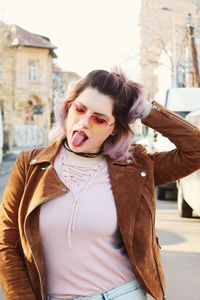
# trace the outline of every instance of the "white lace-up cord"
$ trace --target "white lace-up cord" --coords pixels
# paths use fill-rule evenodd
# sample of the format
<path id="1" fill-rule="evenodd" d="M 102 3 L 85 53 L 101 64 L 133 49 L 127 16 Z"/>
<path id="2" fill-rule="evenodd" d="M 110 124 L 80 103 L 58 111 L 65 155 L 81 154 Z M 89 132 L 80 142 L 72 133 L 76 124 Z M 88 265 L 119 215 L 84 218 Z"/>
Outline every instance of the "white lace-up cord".
<path id="1" fill-rule="evenodd" d="M 88 188 L 92 183 L 97 175 L 105 166 L 105 162 L 103 163 L 99 163 L 97 167 L 83 167 L 71 165 L 62 161 L 63 171 L 66 175 L 64 177 L 69 179 L 68 184 L 70 184 L 72 195 L 73 193 L 74 200 L 71 213 L 67 232 L 68 244 L 70 248 L 72 248 L 71 237 L 71 232 L 76 230 L 76 220 L 79 204 L 79 202 L 84 193 L 86 192 Z M 90 177 L 88 181 L 87 182 L 88 177 Z"/>

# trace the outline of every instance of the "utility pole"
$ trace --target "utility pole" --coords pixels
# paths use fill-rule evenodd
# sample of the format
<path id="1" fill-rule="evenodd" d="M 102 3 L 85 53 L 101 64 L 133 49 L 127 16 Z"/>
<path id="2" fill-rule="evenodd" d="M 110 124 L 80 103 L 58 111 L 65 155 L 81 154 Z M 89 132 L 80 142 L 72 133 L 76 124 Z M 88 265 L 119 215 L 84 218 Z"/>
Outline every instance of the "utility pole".
<path id="1" fill-rule="evenodd" d="M 194 34 L 194 27 L 192 23 L 192 16 L 189 12 L 188 17 L 187 28 L 189 47 L 189 51 L 191 52 L 192 64 L 193 83 L 193 86 L 196 87 L 200 87 L 199 73 L 198 60 L 197 52 L 195 43 Z"/>

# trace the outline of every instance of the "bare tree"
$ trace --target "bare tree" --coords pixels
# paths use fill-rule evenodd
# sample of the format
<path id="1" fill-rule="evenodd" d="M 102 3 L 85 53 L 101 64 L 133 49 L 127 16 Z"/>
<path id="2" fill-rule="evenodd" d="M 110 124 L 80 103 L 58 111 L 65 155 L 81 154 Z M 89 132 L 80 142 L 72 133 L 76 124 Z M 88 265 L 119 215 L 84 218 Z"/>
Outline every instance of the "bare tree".
<path id="1" fill-rule="evenodd" d="M 196 46 L 195 41 L 194 32 L 194 27 L 192 23 L 192 16 L 189 12 L 188 17 L 187 30 L 189 46 L 189 49 L 191 53 L 192 65 L 193 82 L 193 86 L 195 87 L 199 87 L 200 86 L 199 73 L 198 59 Z"/>

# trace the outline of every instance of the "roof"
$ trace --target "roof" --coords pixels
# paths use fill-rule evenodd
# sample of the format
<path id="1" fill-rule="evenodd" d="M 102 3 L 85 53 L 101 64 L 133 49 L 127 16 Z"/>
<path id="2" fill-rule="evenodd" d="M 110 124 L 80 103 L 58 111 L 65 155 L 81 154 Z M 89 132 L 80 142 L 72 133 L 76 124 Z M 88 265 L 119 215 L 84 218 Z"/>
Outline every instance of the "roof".
<path id="1" fill-rule="evenodd" d="M 75 72 L 65 72 L 67 73 L 69 77 L 77 79 L 81 79 L 81 76 Z"/>
<path id="2" fill-rule="evenodd" d="M 63 78 L 68 79 L 77 79 L 77 80 L 81 79 L 81 76 L 75 72 L 71 71 L 63 71 L 61 67 L 54 63 L 53 64 L 53 72 L 57 74 Z"/>
<path id="3" fill-rule="evenodd" d="M 57 48 L 57 47 L 53 45 L 48 37 L 43 36 L 35 34 L 32 33 L 16 25 L 11 25 L 10 27 L 9 34 L 8 39 L 9 37 L 10 45 L 13 46 L 23 46 L 41 48 L 45 48 L 50 49 L 52 50 Z"/>

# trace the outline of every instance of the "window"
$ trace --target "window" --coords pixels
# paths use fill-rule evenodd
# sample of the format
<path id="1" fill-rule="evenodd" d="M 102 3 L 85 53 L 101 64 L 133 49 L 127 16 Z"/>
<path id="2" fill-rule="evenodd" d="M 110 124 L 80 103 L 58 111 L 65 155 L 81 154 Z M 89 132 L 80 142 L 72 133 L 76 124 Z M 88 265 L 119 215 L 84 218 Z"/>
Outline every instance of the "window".
<path id="1" fill-rule="evenodd" d="M 36 60 L 30 60 L 28 63 L 28 81 L 31 82 L 37 82 L 38 80 L 38 61 Z"/>

